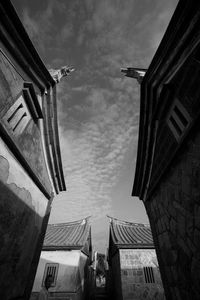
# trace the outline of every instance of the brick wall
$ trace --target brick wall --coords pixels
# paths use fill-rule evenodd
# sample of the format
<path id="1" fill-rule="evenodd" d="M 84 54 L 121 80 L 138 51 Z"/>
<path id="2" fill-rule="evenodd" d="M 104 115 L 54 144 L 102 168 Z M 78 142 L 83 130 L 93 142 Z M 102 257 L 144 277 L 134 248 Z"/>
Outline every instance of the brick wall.
<path id="1" fill-rule="evenodd" d="M 200 300 L 200 253 L 199 249 L 200 245 L 200 133 L 193 133 L 198 130 L 194 130 L 192 135 L 190 135 L 187 142 L 177 154 L 171 165 L 171 167 L 166 174 L 157 188 L 150 200 L 145 202 L 145 205 L 150 221 L 160 267 L 162 278 L 166 293 L 167 299 L 176 300 L 182 299 L 187 300 L 193 299 Z"/>

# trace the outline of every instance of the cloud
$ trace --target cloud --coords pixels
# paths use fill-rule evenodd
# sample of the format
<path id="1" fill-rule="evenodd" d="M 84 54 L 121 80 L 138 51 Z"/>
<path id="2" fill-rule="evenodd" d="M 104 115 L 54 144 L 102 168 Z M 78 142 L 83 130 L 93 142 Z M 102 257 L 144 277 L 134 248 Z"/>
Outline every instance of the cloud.
<path id="1" fill-rule="evenodd" d="M 30 11 L 26 6 L 23 10 L 22 21 L 31 39 L 36 47 L 39 51 L 42 56 L 46 55 L 46 51 L 55 51 L 55 53 L 62 51 L 63 44 L 72 36 L 73 32 L 73 24 L 67 19 L 68 21 L 61 24 L 61 25 L 58 29 L 57 25 L 58 19 L 63 18 L 63 14 L 67 11 L 66 5 L 63 1 L 59 1 L 59 6 L 54 0 L 49 0 L 46 7 L 42 10 L 36 12 L 34 11 Z"/>
<path id="2" fill-rule="evenodd" d="M 81 110 L 79 110 L 79 121 L 77 126 L 72 126 L 75 107 L 71 111 L 70 125 L 63 118 L 59 118 L 61 122 L 60 132 L 61 150 L 67 187 L 67 193 L 59 196 L 58 199 L 63 199 L 63 201 L 56 200 L 53 209 L 53 219 L 50 221 L 56 220 L 56 211 L 59 211 L 59 221 L 63 214 L 63 219 L 72 219 L 75 217 L 78 219 L 92 214 L 95 219 L 98 219 L 113 211 L 111 193 L 119 177 L 121 167 L 127 150 L 133 141 L 133 137 L 138 128 L 135 119 L 138 119 L 137 111 L 133 111 L 133 98 L 136 92 L 133 88 L 129 88 L 129 84 L 122 79 L 111 80 L 114 88 L 118 84 L 116 91 L 112 89 L 89 87 L 86 91 L 85 99 L 81 99 L 89 112 L 88 117 L 86 122 L 81 122 Z M 65 197 L 66 205 L 67 209 L 63 209 L 63 202 Z M 62 106 L 65 102 L 61 104 L 59 111 L 63 111 Z M 64 113 L 66 120 L 68 114 Z M 66 92 L 62 89 L 61 94 Z"/>
<path id="3" fill-rule="evenodd" d="M 113 205 L 112 193 L 119 181 L 122 168 L 127 151 L 132 147 L 132 152 L 136 154 L 139 112 L 139 85 L 132 79 L 121 76 L 120 67 L 125 66 L 147 66 L 153 53 L 156 41 L 160 36 L 167 18 L 163 11 L 159 14 L 157 19 L 153 21 L 153 14 L 145 13 L 139 20 L 135 11 L 136 7 L 131 0 L 124 3 L 120 1 L 102 1 L 94 2 L 87 1 L 86 8 L 89 12 L 85 14 L 85 22 L 78 32 L 78 44 L 81 48 L 85 42 L 82 54 L 82 68 L 78 73 L 74 73 L 70 80 L 62 83 L 59 93 L 59 117 L 61 137 L 61 149 L 63 160 L 64 172 L 68 189 L 67 193 L 60 195 L 54 203 L 51 221 L 79 219 L 91 215 L 100 222 L 106 214 L 113 214 Z M 151 39 L 149 26 L 150 22 L 154 32 Z"/>
<path id="4" fill-rule="evenodd" d="M 67 188 L 67 192 L 59 195 L 54 199 L 50 222 L 66 222 L 92 215 L 97 227 L 96 232 L 102 241 L 101 224 L 106 222 L 104 216 L 108 214 L 114 215 L 115 201 L 113 193 L 122 182 L 130 181 L 130 172 L 134 173 L 134 164 L 136 157 L 139 115 L 140 91 L 138 83 L 131 78 L 124 77 L 120 71 L 120 67 L 148 67 L 167 26 L 177 0 L 162 1 L 136 0 L 100 0 L 62 0 L 56 1 L 50 0 L 39 6 L 39 10 L 23 9 L 23 21 L 30 36 L 44 58 L 48 68 L 53 68 L 68 64 L 75 66 L 76 70 L 72 75 L 61 80 L 57 87 L 59 130 L 63 165 Z M 133 168 L 129 173 L 129 178 L 122 178 L 123 168 Z M 128 195 L 123 191 L 120 195 Z"/>

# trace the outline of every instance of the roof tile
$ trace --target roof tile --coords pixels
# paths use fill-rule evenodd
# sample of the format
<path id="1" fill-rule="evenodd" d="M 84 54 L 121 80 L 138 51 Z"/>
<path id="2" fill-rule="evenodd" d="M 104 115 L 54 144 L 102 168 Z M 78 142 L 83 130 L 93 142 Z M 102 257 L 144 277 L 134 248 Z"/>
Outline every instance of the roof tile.
<path id="1" fill-rule="evenodd" d="M 135 246 L 139 245 L 146 246 L 153 246 L 154 244 L 150 226 L 146 224 L 137 223 L 133 223 L 119 220 L 114 218 L 109 217 L 110 221 L 111 237 L 114 243 L 115 244 L 125 246 Z"/>
<path id="2" fill-rule="evenodd" d="M 61 248 L 67 248 L 80 247 L 80 248 L 84 247 L 88 239 L 90 232 L 90 226 L 88 222 L 88 218 L 85 219 L 73 222 L 66 223 L 50 224 L 48 225 L 44 241 L 43 248 L 43 249 L 54 248 L 58 249 Z"/>

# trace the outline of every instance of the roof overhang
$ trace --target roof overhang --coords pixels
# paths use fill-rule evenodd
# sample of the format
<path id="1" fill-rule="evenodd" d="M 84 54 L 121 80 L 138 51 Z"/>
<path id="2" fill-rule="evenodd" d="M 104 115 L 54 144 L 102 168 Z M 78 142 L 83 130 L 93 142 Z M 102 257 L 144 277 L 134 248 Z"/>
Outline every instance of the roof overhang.
<path id="1" fill-rule="evenodd" d="M 31 41 L 18 16 L 10 0 L 6 1 L 2 1 L 0 4 L 1 17 L 0 21 L 1 25 L 1 38 L 4 42 L 9 51 L 10 51 L 19 63 L 19 64 L 23 66 L 26 71 L 34 81 L 37 81 L 37 84 L 40 86 L 41 90 L 48 87 L 55 85 L 55 82 L 47 69 L 41 59 Z M 16 48 L 11 41 L 15 41 Z M 7 38 L 9 35 L 10 39 Z"/>
<path id="2" fill-rule="evenodd" d="M 160 106 L 160 96 L 164 88 L 168 85 L 197 45 L 200 43 L 198 36 L 193 33 L 200 27 L 198 23 L 199 17 L 199 11 L 200 3 L 198 2 L 180 1 L 179 2 L 157 51 L 141 83 L 140 110 L 139 133 L 137 156 L 134 184 L 133 185 L 132 196 L 137 196 L 144 201 L 149 199 L 148 187 L 151 177 L 151 169 L 154 157 L 154 143 L 156 139 L 156 130 L 155 125 L 162 108 L 163 111 L 168 104 L 163 102 Z M 166 170 L 164 168 L 160 176 L 155 184 L 154 188 Z"/>
<path id="3" fill-rule="evenodd" d="M 120 244 L 116 244 L 117 249 L 155 249 L 155 246 L 152 244 L 136 244 L 128 245 Z"/>

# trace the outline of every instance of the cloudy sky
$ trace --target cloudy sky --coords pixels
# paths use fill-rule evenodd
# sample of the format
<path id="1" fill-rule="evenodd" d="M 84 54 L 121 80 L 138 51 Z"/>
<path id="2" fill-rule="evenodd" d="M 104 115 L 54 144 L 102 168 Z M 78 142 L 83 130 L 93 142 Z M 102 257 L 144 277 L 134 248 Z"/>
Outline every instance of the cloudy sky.
<path id="1" fill-rule="evenodd" d="M 66 65 L 75 67 L 77 70 L 58 84 L 58 109 L 60 140 L 63 165 L 67 188 L 67 192 L 61 194 L 54 199 L 51 216 L 49 223 L 68 222 L 91 216 L 94 249 L 104 252 L 108 242 L 108 222 L 106 215 L 113 216 L 123 220 L 148 223 L 148 219 L 141 201 L 131 195 L 134 178 L 137 147 L 140 93 L 138 83 L 130 78 L 124 77 L 120 71 L 121 67 L 135 67 L 148 68 L 165 31 L 177 4 L 178 0 L 47 0 L 36 0 L 32 1 L 22 0 L 13 0 L 12 2 L 34 45 L 48 69 L 61 67 Z"/>

